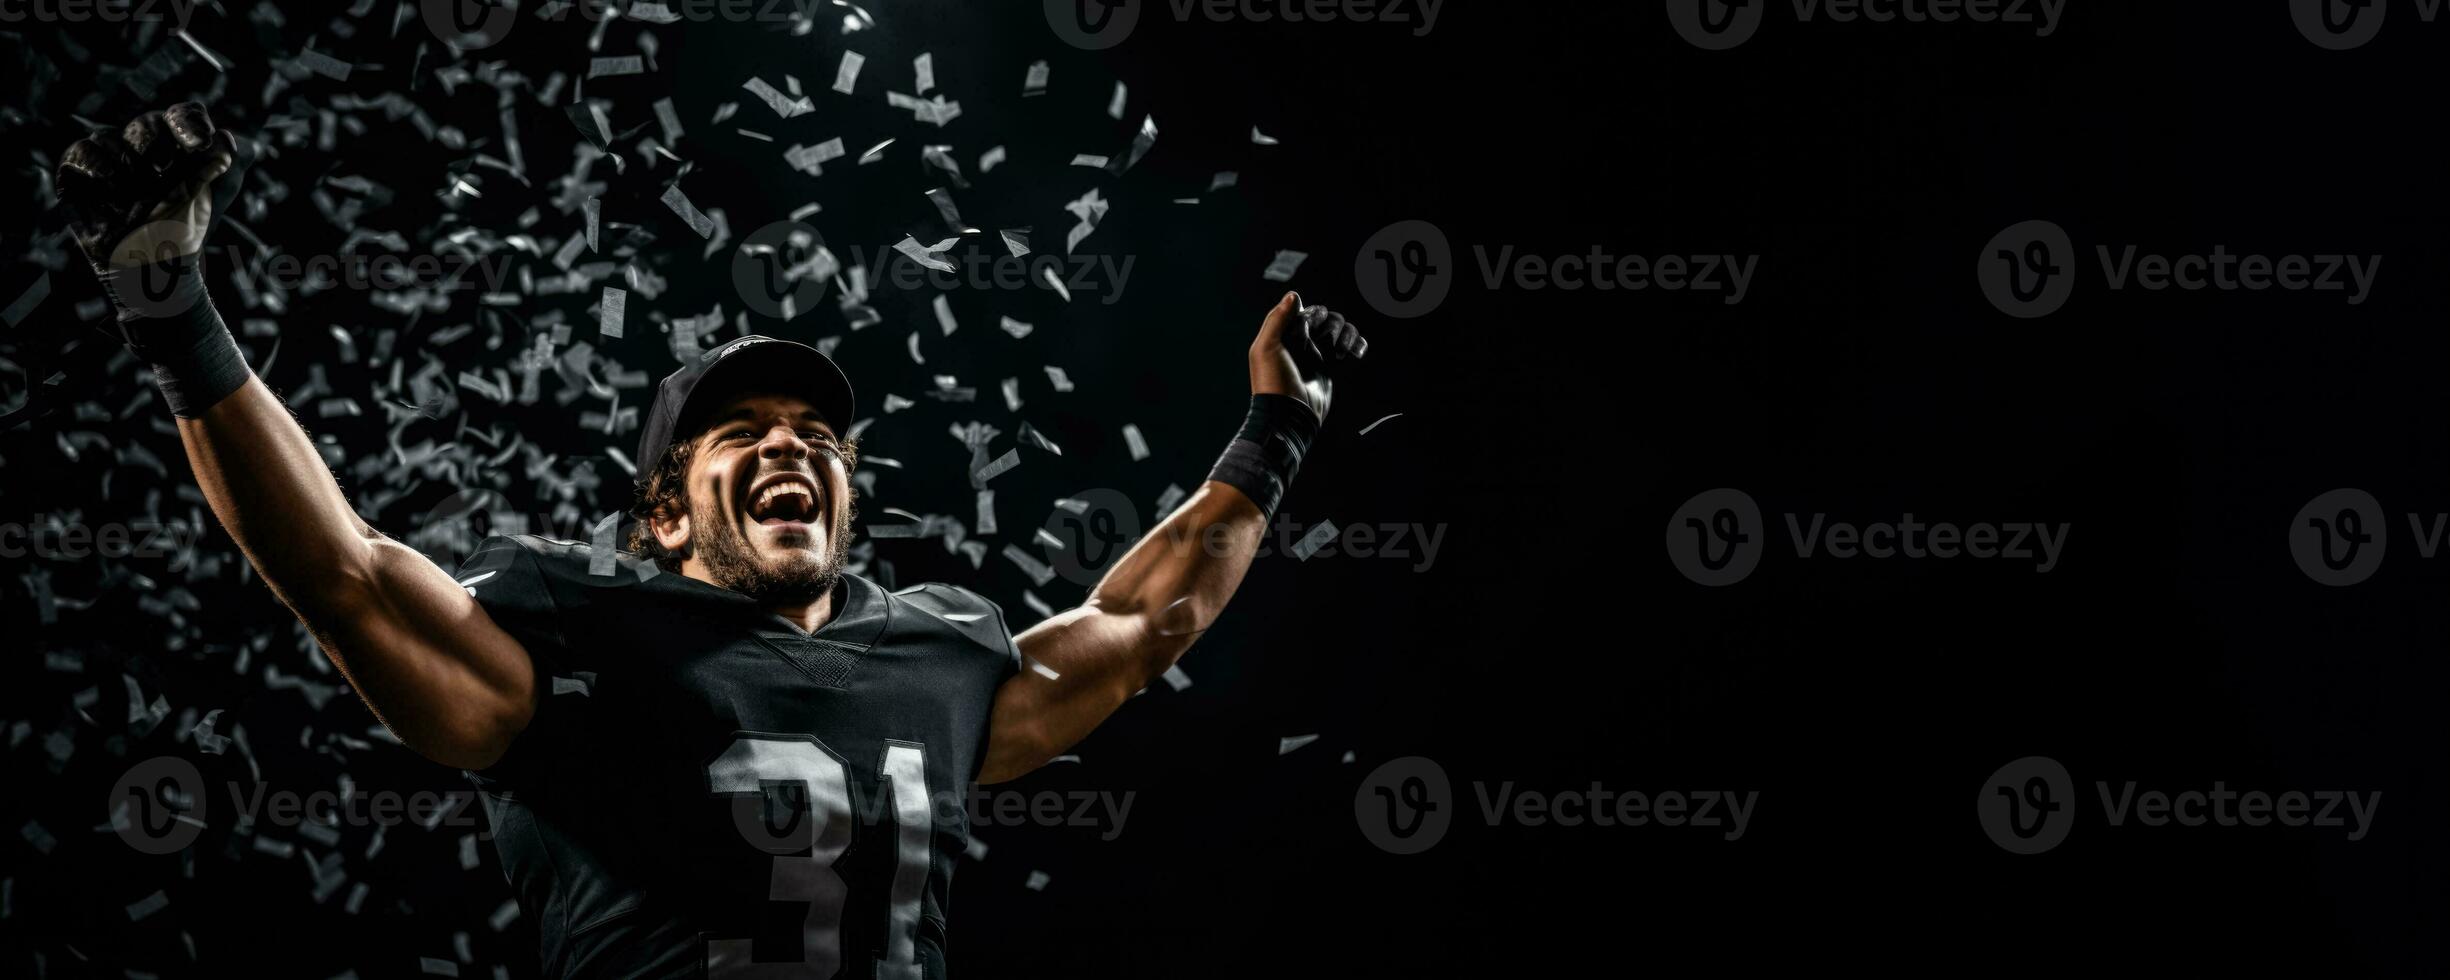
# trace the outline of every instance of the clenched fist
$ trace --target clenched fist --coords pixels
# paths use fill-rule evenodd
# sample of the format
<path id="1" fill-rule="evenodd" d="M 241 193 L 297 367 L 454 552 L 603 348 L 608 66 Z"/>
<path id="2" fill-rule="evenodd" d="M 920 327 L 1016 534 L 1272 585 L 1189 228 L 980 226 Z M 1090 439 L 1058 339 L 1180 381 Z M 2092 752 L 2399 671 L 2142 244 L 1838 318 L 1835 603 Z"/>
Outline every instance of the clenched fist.
<path id="1" fill-rule="evenodd" d="M 1323 306 L 1302 306 L 1298 293 L 1288 292 L 1267 315 L 1248 353 L 1252 394 L 1280 394 L 1302 401 L 1315 412 L 1322 423 L 1328 411 L 1334 373 L 1345 363 L 1362 359 L 1369 343 L 1343 316 Z"/>
<path id="2" fill-rule="evenodd" d="M 200 252 L 214 216 L 233 198 L 242 173 L 240 145 L 232 134 L 216 129 L 202 104 L 188 102 L 138 116 L 116 133 L 101 132 L 72 144 L 63 154 L 56 174 L 59 195 L 71 210 L 70 231 L 97 271 L 134 268 Z"/>

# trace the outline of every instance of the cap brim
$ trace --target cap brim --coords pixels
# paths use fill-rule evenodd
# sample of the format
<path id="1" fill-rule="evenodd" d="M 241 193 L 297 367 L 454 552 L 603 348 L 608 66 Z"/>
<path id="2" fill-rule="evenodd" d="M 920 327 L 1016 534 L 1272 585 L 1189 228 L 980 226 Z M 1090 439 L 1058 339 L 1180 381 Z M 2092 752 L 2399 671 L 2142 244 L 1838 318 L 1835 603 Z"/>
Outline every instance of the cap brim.
<path id="1" fill-rule="evenodd" d="M 705 415 L 721 407 L 723 403 L 746 392 L 760 390 L 805 398 L 837 435 L 844 433 L 853 421 L 855 400 L 849 379 L 831 359 L 815 348 L 794 342 L 775 340 L 726 356 L 713 365 L 697 380 L 676 416 L 673 441 L 695 436 L 706 423 Z"/>

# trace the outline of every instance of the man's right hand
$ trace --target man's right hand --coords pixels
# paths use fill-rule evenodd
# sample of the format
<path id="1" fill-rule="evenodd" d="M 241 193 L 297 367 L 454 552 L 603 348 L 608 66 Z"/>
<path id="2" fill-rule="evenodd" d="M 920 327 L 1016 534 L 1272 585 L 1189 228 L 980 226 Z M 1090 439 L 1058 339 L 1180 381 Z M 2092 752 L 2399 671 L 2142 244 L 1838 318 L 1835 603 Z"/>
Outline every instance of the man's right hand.
<path id="1" fill-rule="evenodd" d="M 55 177 L 59 194 L 71 210 L 70 231 L 97 271 L 133 268 L 200 252 L 218 208 L 227 207 L 243 175 L 240 146 L 232 134 L 216 128 L 201 103 L 187 102 L 137 116 L 118 133 L 103 132 L 75 142 L 63 154 Z"/>

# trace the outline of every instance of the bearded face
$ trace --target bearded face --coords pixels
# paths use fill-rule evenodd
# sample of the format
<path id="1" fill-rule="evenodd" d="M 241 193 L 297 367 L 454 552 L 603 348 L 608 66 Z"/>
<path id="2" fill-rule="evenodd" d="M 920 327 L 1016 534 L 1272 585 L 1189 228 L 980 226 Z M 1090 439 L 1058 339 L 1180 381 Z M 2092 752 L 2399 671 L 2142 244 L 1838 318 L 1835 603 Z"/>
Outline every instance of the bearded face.
<path id="1" fill-rule="evenodd" d="M 752 392 L 733 399 L 712 413 L 710 425 L 698 436 L 686 480 L 687 512 L 657 521 L 656 538 L 668 549 L 687 551 L 684 573 L 768 604 L 810 601 L 832 590 L 847 560 L 852 514 L 847 466 L 835 432 L 804 399 L 785 395 Z"/>

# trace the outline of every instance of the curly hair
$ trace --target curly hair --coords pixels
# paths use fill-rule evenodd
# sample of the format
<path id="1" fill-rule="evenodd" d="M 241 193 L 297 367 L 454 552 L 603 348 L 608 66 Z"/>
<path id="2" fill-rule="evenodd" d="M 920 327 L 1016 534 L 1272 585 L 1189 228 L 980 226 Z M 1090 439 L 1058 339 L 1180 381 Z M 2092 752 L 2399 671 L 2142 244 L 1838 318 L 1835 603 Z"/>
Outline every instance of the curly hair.
<path id="1" fill-rule="evenodd" d="M 627 550 L 653 560 L 662 571 L 678 573 L 689 554 L 688 546 L 677 549 L 665 549 L 653 534 L 651 521 L 658 515 L 685 515 L 688 511 L 687 476 L 698 449 L 698 438 L 676 440 L 663 457 L 653 463 L 634 486 L 634 499 L 629 511 L 632 522 L 627 541 Z M 846 472 L 856 470 L 859 446 L 857 439 L 845 436 L 835 442 Z"/>

